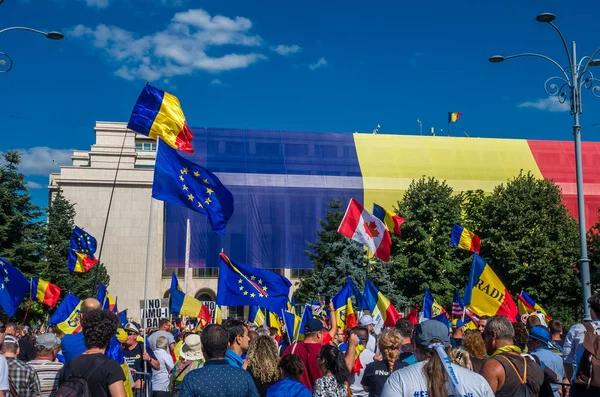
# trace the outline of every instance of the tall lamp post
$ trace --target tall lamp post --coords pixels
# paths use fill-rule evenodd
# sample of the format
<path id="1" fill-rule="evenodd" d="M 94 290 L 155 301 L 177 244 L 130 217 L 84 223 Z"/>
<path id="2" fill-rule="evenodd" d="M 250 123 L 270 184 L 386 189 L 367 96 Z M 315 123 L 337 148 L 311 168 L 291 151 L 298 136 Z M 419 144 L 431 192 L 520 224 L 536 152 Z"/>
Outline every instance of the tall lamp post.
<path id="1" fill-rule="evenodd" d="M 581 92 L 584 88 L 589 89 L 594 96 L 600 98 L 600 80 L 596 79 L 589 68 L 600 65 L 600 60 L 593 58 L 600 51 L 600 47 L 590 56 L 585 56 L 578 60 L 576 53 L 576 41 L 571 42 L 570 50 L 562 33 L 553 22 L 557 16 L 550 13 L 543 13 L 536 17 L 536 21 L 549 24 L 559 35 L 568 59 L 568 65 L 564 68 L 552 58 L 536 53 L 525 53 L 508 56 L 495 55 L 488 59 L 490 63 L 498 63 L 509 59 L 521 57 L 536 57 L 549 61 L 560 70 L 561 74 L 546 80 L 544 84 L 544 89 L 549 96 L 556 96 L 560 103 L 565 103 L 568 97 L 570 107 L 570 111 L 573 117 L 573 129 L 575 147 L 576 165 L 577 196 L 579 225 L 580 253 L 579 265 L 582 285 L 583 311 L 583 321 L 591 320 L 590 310 L 587 301 L 591 294 L 590 271 L 587 250 L 583 179 L 582 172 L 581 144 L 579 115 L 582 113 Z"/>
<path id="2" fill-rule="evenodd" d="M 26 27 L 9 27 L 0 30 L 0 34 L 10 31 L 16 30 L 20 30 L 27 31 L 43 35 L 49 39 L 54 40 L 60 40 L 64 38 L 64 36 L 62 33 L 55 31 L 46 32 Z M 11 57 L 7 54 L 3 52 L 0 52 L 0 57 L 5 58 L 0 60 L 0 73 L 5 73 L 9 72 L 12 68 L 13 63 Z"/>

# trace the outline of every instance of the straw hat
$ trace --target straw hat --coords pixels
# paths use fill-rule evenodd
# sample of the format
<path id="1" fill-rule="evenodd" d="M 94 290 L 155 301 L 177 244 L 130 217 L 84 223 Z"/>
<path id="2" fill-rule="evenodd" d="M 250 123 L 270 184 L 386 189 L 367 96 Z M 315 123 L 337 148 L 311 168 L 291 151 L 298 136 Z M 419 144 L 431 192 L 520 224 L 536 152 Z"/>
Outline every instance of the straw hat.
<path id="1" fill-rule="evenodd" d="M 186 360 L 193 361 L 203 359 L 203 355 L 201 349 L 201 343 L 200 336 L 196 334 L 191 334 L 186 336 L 183 344 L 180 351 L 180 356 Z"/>

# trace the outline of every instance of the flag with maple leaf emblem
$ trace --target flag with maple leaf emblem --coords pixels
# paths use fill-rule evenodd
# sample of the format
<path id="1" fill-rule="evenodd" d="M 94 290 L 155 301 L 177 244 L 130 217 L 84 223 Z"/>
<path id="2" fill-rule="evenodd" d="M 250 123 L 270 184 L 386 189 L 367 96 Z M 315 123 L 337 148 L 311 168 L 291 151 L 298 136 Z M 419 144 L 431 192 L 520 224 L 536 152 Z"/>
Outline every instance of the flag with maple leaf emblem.
<path id="1" fill-rule="evenodd" d="M 362 205 L 352 198 L 349 204 L 341 224 L 338 229 L 338 233 L 343 235 L 368 247 L 373 253 L 378 258 L 387 263 L 390 259 L 391 237 L 385 225 L 382 221 L 365 210 Z"/>

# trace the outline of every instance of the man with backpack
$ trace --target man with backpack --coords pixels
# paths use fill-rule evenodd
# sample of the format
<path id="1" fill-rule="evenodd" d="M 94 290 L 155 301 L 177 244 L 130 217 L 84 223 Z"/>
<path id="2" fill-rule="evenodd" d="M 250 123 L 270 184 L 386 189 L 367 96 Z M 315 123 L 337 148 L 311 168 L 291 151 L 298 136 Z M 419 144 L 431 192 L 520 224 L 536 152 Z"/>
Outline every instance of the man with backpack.
<path id="1" fill-rule="evenodd" d="M 600 322 L 597 317 L 600 313 L 600 294 L 596 293 L 587 300 L 590 305 L 590 311 L 593 321 L 582 324 L 581 323 L 573 325 L 570 329 L 565 340 L 563 348 L 563 359 L 566 377 L 571 379 L 571 387 L 570 396 L 575 397 L 597 396 L 600 395 L 600 360 L 595 357 L 600 357 Z"/>

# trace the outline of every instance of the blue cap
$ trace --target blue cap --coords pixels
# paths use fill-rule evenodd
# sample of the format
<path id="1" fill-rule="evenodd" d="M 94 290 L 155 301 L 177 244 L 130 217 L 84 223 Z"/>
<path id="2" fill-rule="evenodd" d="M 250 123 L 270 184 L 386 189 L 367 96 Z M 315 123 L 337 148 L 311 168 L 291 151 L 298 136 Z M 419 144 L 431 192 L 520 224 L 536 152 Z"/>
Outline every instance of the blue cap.
<path id="1" fill-rule="evenodd" d="M 305 328 L 305 332 L 309 332 L 308 333 L 321 331 L 324 329 L 323 325 L 321 321 L 313 318 L 306 323 Z"/>
<path id="2" fill-rule="evenodd" d="M 540 325 L 539 325 L 532 327 L 529 332 L 529 338 L 534 339 L 541 342 L 545 344 L 548 344 L 551 336 L 549 331 L 544 327 Z"/>

